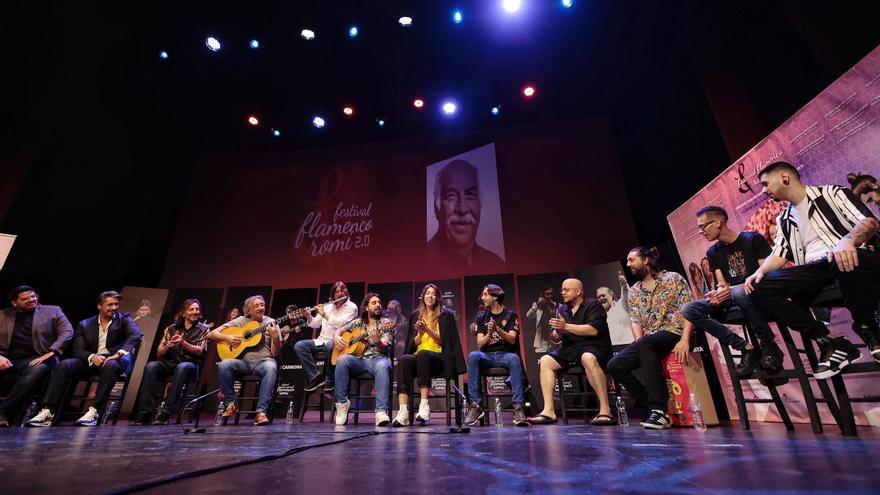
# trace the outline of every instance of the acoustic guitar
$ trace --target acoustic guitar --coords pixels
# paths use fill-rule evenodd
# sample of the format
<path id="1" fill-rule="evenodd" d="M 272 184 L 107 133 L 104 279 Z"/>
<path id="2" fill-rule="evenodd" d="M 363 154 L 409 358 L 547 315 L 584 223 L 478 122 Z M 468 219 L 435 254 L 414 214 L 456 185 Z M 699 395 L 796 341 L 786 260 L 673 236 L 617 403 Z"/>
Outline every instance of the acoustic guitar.
<path id="1" fill-rule="evenodd" d="M 255 321 L 251 321 L 241 327 L 226 327 L 219 330 L 222 334 L 240 338 L 242 342 L 240 345 L 233 347 L 229 344 L 225 342 L 221 342 L 217 343 L 218 354 L 221 360 L 234 359 L 239 357 L 246 349 L 260 344 L 263 338 L 263 333 L 267 330 L 270 325 L 269 323 L 261 325 Z M 293 310 L 288 308 L 287 314 L 277 319 L 273 322 L 279 329 L 287 324 L 300 318 L 306 314 L 316 310 L 318 306 L 310 307 Z M 343 297 L 325 304 L 334 304 L 347 298 Z M 296 330 L 292 329 L 286 331 L 282 330 L 280 334 L 284 335 Z"/>
<path id="2" fill-rule="evenodd" d="M 358 320 L 355 324 L 351 325 L 350 329 L 342 332 L 341 336 L 345 341 L 348 346 L 341 350 L 335 347 L 331 359 L 331 363 L 335 365 L 339 357 L 346 354 L 351 354 L 355 356 L 361 356 L 365 352 L 367 344 L 366 341 L 369 335 L 365 326 Z M 378 326 L 379 334 L 388 333 L 397 326 L 396 322 L 390 321 Z"/>

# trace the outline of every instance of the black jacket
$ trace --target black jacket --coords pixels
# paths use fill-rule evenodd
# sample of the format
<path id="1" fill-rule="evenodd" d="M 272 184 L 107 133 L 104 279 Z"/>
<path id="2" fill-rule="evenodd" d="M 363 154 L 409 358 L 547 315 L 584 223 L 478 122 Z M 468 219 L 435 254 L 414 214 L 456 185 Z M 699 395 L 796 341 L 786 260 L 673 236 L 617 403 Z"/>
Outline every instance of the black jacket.
<path id="1" fill-rule="evenodd" d="M 122 349 L 130 354 L 124 359 L 130 363 L 131 355 L 144 336 L 129 313 L 117 313 L 109 325 L 106 343 L 107 350 L 112 354 Z M 84 320 L 79 323 L 74 336 L 73 356 L 83 360 L 88 364 L 88 359 L 90 355 L 97 353 L 99 343 L 98 338 L 98 315 Z"/>
<path id="2" fill-rule="evenodd" d="M 441 341 L 440 343 L 442 351 L 441 356 L 444 365 L 443 374 L 444 378 L 454 379 L 467 371 L 466 364 L 463 354 L 459 333 L 455 319 L 451 312 L 442 308 L 439 320 L 439 325 Z M 414 341 L 416 334 L 415 324 L 419 318 L 419 311 L 415 310 L 411 315 L 408 323 L 408 329 L 404 351 L 408 354 L 414 354 L 417 347 Z"/>

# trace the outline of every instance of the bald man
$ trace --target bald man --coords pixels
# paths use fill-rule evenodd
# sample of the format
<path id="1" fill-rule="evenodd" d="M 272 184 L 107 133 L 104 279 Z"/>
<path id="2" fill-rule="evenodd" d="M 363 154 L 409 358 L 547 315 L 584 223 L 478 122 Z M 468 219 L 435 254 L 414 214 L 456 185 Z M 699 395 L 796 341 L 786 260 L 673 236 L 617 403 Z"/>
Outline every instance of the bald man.
<path id="1" fill-rule="evenodd" d="M 431 263 L 441 270 L 459 273 L 498 273 L 506 269 L 504 260 L 494 253 L 476 244 L 477 233 L 480 225 L 481 209 L 479 178 L 477 170 L 471 163 L 464 160 L 453 160 L 439 171 L 435 181 L 433 206 L 435 215 L 438 221 L 438 231 L 427 244 L 427 256 Z"/>
<path id="2" fill-rule="evenodd" d="M 573 367 L 580 366 L 584 368 L 587 380 L 595 392 L 599 403 L 599 412 L 590 423 L 594 425 L 608 425 L 615 424 L 611 413 L 607 390 L 608 386 L 604 368 L 612 354 L 611 339 L 604 309 L 597 299 L 585 298 L 583 284 L 579 279 L 571 278 L 563 282 L 561 292 L 563 303 L 560 307 L 558 315 L 548 320 L 552 331 L 549 340 L 562 343 L 559 348 L 541 358 L 539 362 L 543 405 L 542 412 L 528 420 L 533 425 L 557 423 L 553 397 L 557 372 Z"/>

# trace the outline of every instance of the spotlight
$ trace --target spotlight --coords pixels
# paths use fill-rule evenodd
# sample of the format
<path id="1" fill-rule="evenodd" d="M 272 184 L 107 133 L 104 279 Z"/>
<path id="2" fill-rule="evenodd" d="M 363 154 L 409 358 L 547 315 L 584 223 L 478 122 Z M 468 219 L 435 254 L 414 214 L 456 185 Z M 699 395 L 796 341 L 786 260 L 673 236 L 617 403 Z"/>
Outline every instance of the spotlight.
<path id="1" fill-rule="evenodd" d="M 280 137 L 281 133 L 280 130 L 276 129 L 273 129 L 271 132 L 274 137 Z"/>
<path id="2" fill-rule="evenodd" d="M 306 40 L 311 40 L 315 38 L 316 36 L 315 32 L 309 29 L 303 29 L 301 32 L 301 37 Z"/>
<path id="3" fill-rule="evenodd" d="M 422 99 L 418 98 L 414 100 L 413 101 L 413 105 L 416 109 L 420 109 L 424 107 L 424 102 Z"/>
<path id="4" fill-rule="evenodd" d="M 347 106 L 343 108 L 343 113 L 347 116 L 351 116 L 354 114 L 354 110 L 353 107 L 349 106 Z"/>
<path id="5" fill-rule="evenodd" d="M 168 52 L 163 50 L 164 51 L 160 51 L 159 56 L 161 59 L 165 60 L 169 58 L 169 56 Z"/>
<path id="6" fill-rule="evenodd" d="M 503 9 L 509 13 L 514 13 L 520 9 L 522 5 L 522 0 L 503 0 L 502 5 Z"/>
<path id="7" fill-rule="evenodd" d="M 398 21 L 401 26 L 403 27 L 407 27 L 411 26 L 413 22 L 413 18 L 406 16 L 402 16 L 404 17 L 400 17 Z"/>
<path id="8" fill-rule="evenodd" d="M 312 121 L 312 124 L 317 128 L 323 128 L 325 125 L 325 121 L 322 117 L 318 116 L 315 116 Z"/>
<path id="9" fill-rule="evenodd" d="M 495 116 L 499 115 L 500 111 L 500 107 L 498 106 L 494 106 L 496 107 L 492 107 L 492 108 L 490 111 L 493 116 Z"/>
<path id="10" fill-rule="evenodd" d="M 252 115 L 248 116 L 247 121 L 251 126 L 258 126 L 259 124 L 259 120 L 255 115 Z"/>
<path id="11" fill-rule="evenodd" d="M 456 104 L 453 102 L 447 102 L 442 105 L 442 109 L 445 114 L 450 115 L 454 114 L 456 112 L 457 108 Z"/>
<path id="12" fill-rule="evenodd" d="M 573 3 L 573 0 L 561 0 L 561 4 L 564 8 L 568 8 L 572 7 Z"/>
<path id="13" fill-rule="evenodd" d="M 386 123 L 385 120 L 381 119 L 377 119 L 377 125 L 381 128 L 383 128 L 384 127 Z"/>
<path id="14" fill-rule="evenodd" d="M 348 35 L 352 38 L 354 38 L 358 36 L 359 32 L 359 28 L 356 26 L 351 26 L 348 31 Z"/>
<path id="15" fill-rule="evenodd" d="M 452 19 L 454 23 L 458 24 L 462 23 L 463 19 L 463 14 L 461 10 L 456 9 L 453 13 L 452 15 Z"/>
<path id="16" fill-rule="evenodd" d="M 221 48 L 221 44 L 219 40 L 214 37 L 208 37 L 205 43 L 208 48 L 213 51 L 219 51 Z"/>
<path id="17" fill-rule="evenodd" d="M 530 85 L 529 85 L 525 87 L 524 88 L 522 92 L 524 96 L 529 98 L 533 97 L 536 91 L 534 87 Z"/>
<path id="18" fill-rule="evenodd" d="M 260 46 L 260 44 L 258 40 L 254 39 L 251 39 L 249 43 L 250 48 L 254 49 L 258 49 Z"/>

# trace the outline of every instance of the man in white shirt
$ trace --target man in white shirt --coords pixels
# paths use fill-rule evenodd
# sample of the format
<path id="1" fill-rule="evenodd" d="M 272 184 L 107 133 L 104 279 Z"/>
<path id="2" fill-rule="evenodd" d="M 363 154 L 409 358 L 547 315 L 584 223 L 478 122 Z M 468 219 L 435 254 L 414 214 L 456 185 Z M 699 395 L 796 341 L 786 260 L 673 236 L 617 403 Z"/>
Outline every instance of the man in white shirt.
<path id="1" fill-rule="evenodd" d="M 342 338 L 336 336 L 336 330 L 346 325 L 358 317 L 358 306 L 348 299 L 349 293 L 346 285 L 340 281 L 336 281 L 331 289 L 331 299 L 337 302 L 318 305 L 317 310 L 317 316 L 313 317 L 310 312 L 305 313 L 307 324 L 314 329 L 321 329 L 319 336 L 315 339 L 301 340 L 295 344 L 294 349 L 307 376 L 306 391 L 313 391 L 322 386 L 326 392 L 334 390 L 334 368 L 329 361 L 337 341 L 342 345 Z M 317 372 L 314 355 L 319 352 L 325 352 L 324 372 L 323 376 Z"/>
<path id="2" fill-rule="evenodd" d="M 620 345 L 629 344 L 634 341 L 627 304 L 629 286 L 623 273 L 618 271 L 618 279 L 621 297 L 616 299 L 614 291 L 607 287 L 598 287 L 596 297 L 607 313 L 607 320 L 610 332 L 612 345 Z"/>

